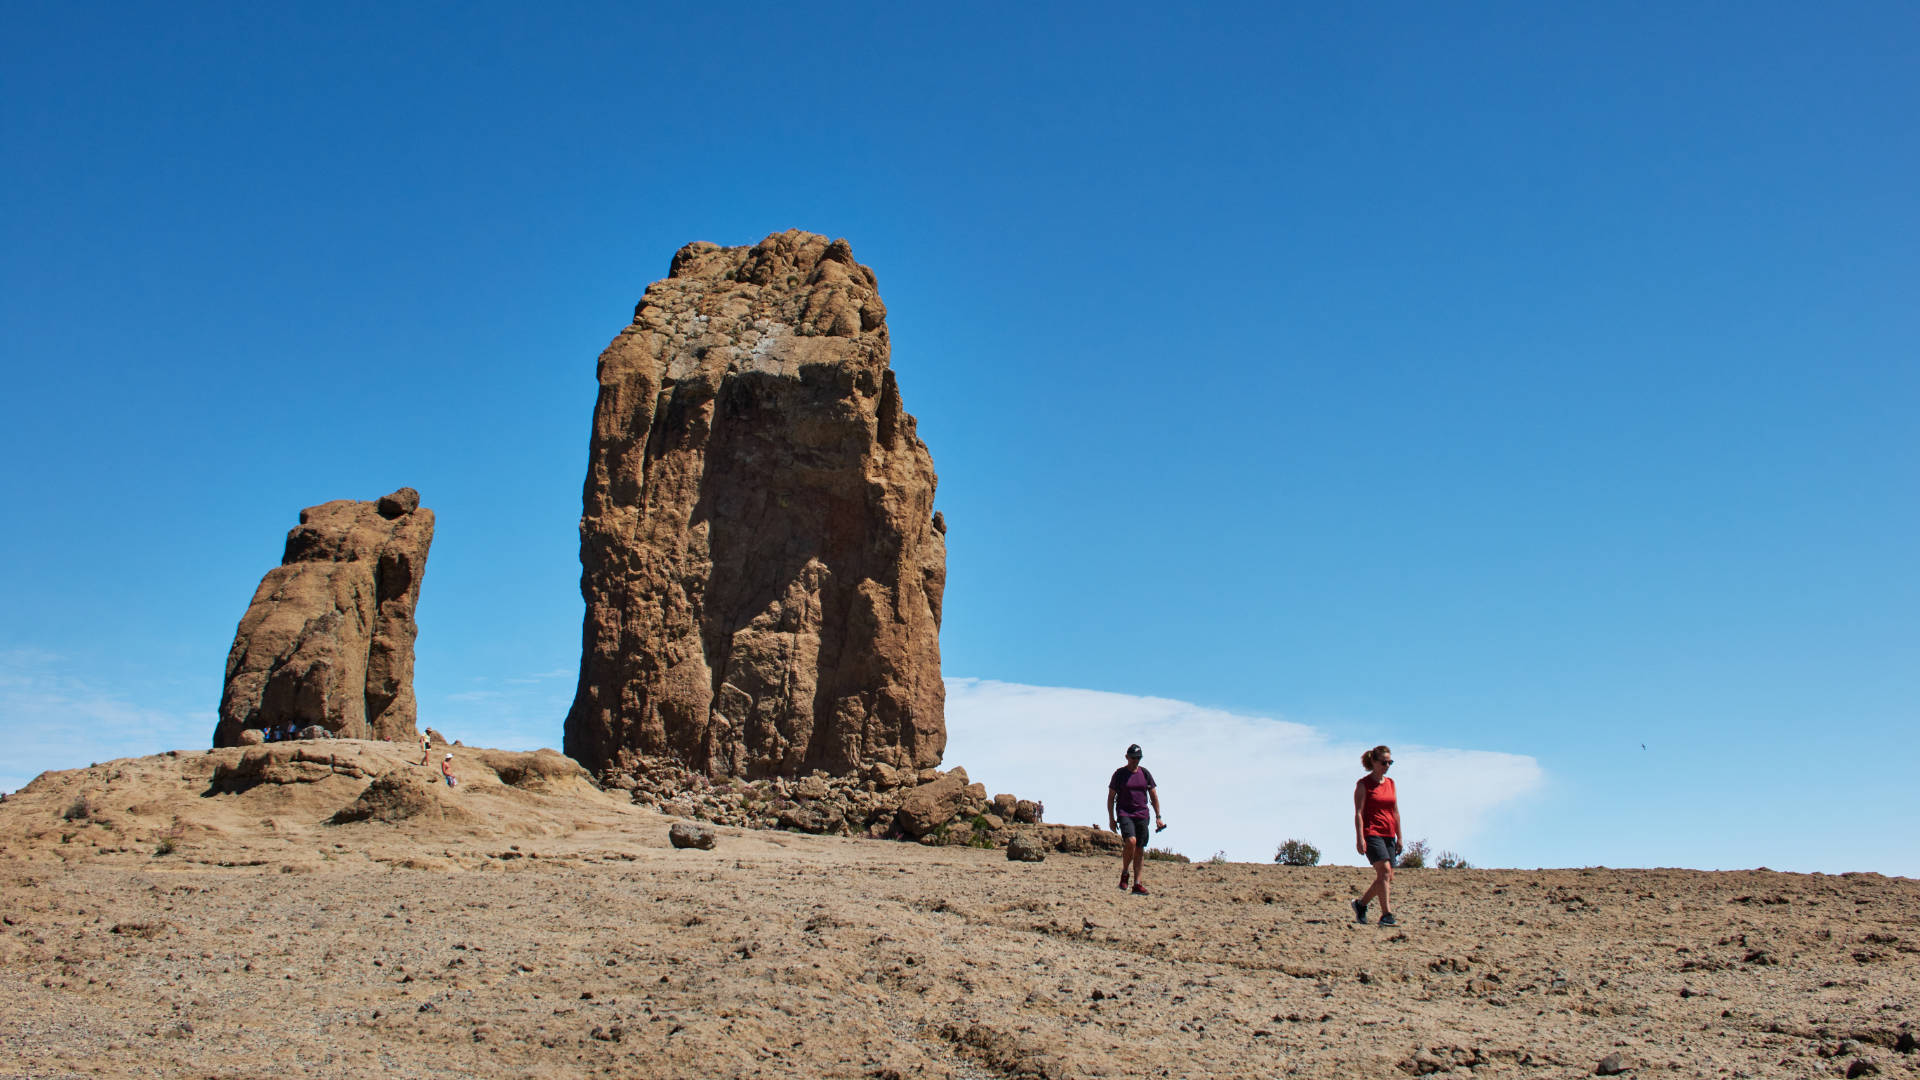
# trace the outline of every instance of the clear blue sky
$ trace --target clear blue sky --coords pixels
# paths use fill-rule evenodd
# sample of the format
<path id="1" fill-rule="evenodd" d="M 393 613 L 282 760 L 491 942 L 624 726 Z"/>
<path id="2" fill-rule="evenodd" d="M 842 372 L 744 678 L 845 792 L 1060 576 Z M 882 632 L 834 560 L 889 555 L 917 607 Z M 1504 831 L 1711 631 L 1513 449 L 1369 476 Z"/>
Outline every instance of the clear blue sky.
<path id="1" fill-rule="evenodd" d="M 441 522 L 422 597 L 418 684 L 424 721 L 508 743 L 556 744 L 580 644 L 576 530 L 597 354 L 683 242 L 746 243 L 793 226 L 845 237 L 882 282 L 903 391 L 940 468 L 952 559 L 943 643 L 948 675 L 1164 698 L 1311 725 L 1333 739 L 1498 751 L 1537 759 L 1545 785 L 1477 843 L 1486 862 L 1920 871 L 1914 791 L 1899 763 L 1920 723 L 1920 362 L 1920 147 L 1920 10 L 1909 4 L 1513 5 L 725 6 L 553 5 L 10 5 L 0 19 L 0 448 L 0 747 L 0 776 L 207 740 L 233 628 L 301 506 L 415 485 Z"/>

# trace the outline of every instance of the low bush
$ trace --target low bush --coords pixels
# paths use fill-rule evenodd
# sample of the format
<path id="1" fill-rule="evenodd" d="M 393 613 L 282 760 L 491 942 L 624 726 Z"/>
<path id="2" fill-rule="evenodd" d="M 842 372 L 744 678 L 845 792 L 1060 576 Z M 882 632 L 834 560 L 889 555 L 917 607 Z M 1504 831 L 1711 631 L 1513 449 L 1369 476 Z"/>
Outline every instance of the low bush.
<path id="1" fill-rule="evenodd" d="M 1320 850 L 1308 842 L 1296 839 L 1288 839 L 1279 846 L 1274 857 L 1275 862 L 1290 866 L 1314 866 L 1319 863 L 1321 856 Z"/>
<path id="2" fill-rule="evenodd" d="M 1206 863 L 1212 865 L 1224 865 L 1229 861 L 1226 856 L 1224 850 L 1217 850 L 1215 853 L 1207 858 Z"/>
<path id="3" fill-rule="evenodd" d="M 1435 867 L 1441 869 L 1465 869 L 1472 868 L 1467 859 L 1451 851 L 1443 851 L 1434 863 Z"/>
<path id="4" fill-rule="evenodd" d="M 1163 848 L 1149 847 L 1144 856 L 1147 860 L 1189 863 L 1190 859 L 1185 855 Z"/>
<path id="5" fill-rule="evenodd" d="M 984 815 L 975 815 L 971 820 L 972 833 L 967 842 L 968 846 L 978 848 L 989 849 L 995 846 L 992 837 L 992 828 Z"/>
<path id="6" fill-rule="evenodd" d="M 1423 839 L 1407 845 L 1400 857 L 1398 864 L 1401 868 L 1426 868 L 1431 852 L 1428 842 Z"/>

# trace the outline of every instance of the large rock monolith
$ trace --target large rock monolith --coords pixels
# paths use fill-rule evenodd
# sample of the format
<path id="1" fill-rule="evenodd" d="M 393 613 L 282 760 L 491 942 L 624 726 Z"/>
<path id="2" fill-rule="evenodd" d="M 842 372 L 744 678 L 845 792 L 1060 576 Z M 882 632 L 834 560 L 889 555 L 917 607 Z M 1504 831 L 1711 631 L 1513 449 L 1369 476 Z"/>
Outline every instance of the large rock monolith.
<path id="1" fill-rule="evenodd" d="M 266 573 L 238 627 L 228 659 L 214 746 L 239 745 L 244 730 L 318 726 L 339 737 L 412 741 L 415 737 L 416 707 L 412 683 L 416 626 L 414 614 L 434 528 L 434 515 L 409 487 L 373 501 L 338 500 L 301 510 L 299 525 L 288 533 L 282 565 Z"/>
<path id="2" fill-rule="evenodd" d="M 946 741 L 938 636 L 945 571 L 944 522 L 933 513 L 936 473 L 891 373 L 886 315 L 872 270 L 856 262 L 846 242 L 795 230 L 744 248 L 692 243 L 673 256 L 669 276 L 647 288 L 631 322 L 602 353 L 581 527 L 585 616 L 581 675 L 565 730 L 565 752 L 595 772 L 615 771 L 638 756 L 671 758 L 708 775 L 793 776 L 815 768 L 842 775 L 869 763 L 918 768 L 938 764 Z"/>

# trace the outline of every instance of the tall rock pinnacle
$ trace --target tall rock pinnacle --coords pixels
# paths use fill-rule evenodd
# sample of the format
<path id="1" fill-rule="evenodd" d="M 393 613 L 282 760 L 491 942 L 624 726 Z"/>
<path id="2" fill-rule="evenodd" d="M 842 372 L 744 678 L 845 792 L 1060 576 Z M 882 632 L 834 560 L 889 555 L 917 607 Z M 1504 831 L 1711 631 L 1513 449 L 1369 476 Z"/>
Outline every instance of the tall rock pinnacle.
<path id="1" fill-rule="evenodd" d="M 565 752 L 594 771 L 616 770 L 635 755 L 671 758 L 712 775 L 790 775 L 816 768 L 842 774 L 873 762 L 915 767 L 937 766 L 946 742 L 938 634 L 945 573 L 944 522 L 932 512 L 936 474 L 889 368 L 889 337 L 875 278 L 843 242 L 793 229 L 746 248 L 692 243 L 673 256 L 669 276 L 647 288 L 631 322 L 602 353 L 581 527 L 585 612 L 581 675 L 565 728 Z"/>
<path id="2" fill-rule="evenodd" d="M 239 625 L 226 667 L 225 683 L 213 745 L 237 746 L 242 730 L 291 723 L 324 727 L 340 737 L 408 741 L 416 734 L 416 707 L 412 682 L 416 626 L 414 614 L 434 528 L 434 512 L 419 506 L 419 493 L 405 487 L 376 501 L 337 500 L 301 510 L 299 525 L 288 533 L 282 565 L 266 573 Z"/>

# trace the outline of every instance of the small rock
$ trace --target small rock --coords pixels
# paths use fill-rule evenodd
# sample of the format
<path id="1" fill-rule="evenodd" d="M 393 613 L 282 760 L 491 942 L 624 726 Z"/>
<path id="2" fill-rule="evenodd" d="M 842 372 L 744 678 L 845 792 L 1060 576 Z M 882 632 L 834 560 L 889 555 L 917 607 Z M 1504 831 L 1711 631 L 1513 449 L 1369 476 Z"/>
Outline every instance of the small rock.
<path id="1" fill-rule="evenodd" d="M 309 725 L 300 729 L 297 735 L 297 739 L 310 741 L 334 738 L 333 734 L 328 729 L 318 725 Z"/>
<path id="2" fill-rule="evenodd" d="M 1848 1080 L 1853 1080 L 1858 1077 L 1877 1075 L 1882 1071 L 1876 1062 L 1866 1057 L 1857 1057 L 1850 1063 L 1845 1074 Z"/>
<path id="3" fill-rule="evenodd" d="M 265 743 L 265 735 L 263 731 L 253 728 L 242 729 L 237 738 L 236 744 L 242 746 L 260 745 Z"/>
<path id="4" fill-rule="evenodd" d="M 1608 1076 L 1617 1075 L 1628 1071 L 1631 1067 L 1621 1053 L 1613 1052 L 1601 1059 L 1595 1069 L 1595 1075 Z"/>
<path id="5" fill-rule="evenodd" d="M 1022 832 L 1015 835 L 1009 842 L 1007 848 L 1007 858 L 1011 861 L 1042 862 L 1047 857 L 1043 845 L 1029 833 Z"/>
<path id="6" fill-rule="evenodd" d="M 671 845 L 676 849 L 695 848 L 703 850 L 712 850 L 717 840 L 717 834 L 713 829 L 692 823 L 682 822 L 673 825 L 670 830 L 669 837 Z"/>

